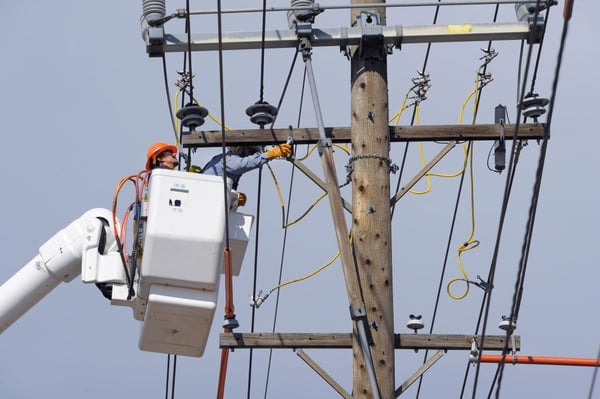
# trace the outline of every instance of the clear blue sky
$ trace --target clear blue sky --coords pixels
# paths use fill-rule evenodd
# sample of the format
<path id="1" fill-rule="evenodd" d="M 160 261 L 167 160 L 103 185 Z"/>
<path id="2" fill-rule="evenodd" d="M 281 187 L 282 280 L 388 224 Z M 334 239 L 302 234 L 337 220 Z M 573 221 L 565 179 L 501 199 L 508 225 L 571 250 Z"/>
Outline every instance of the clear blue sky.
<path id="1" fill-rule="evenodd" d="M 89 208 L 109 207 L 119 179 L 142 169 L 147 147 L 156 140 L 173 141 L 160 59 L 147 57 L 139 25 L 141 2 L 103 1 L 94 5 L 62 0 L 1 3 L 0 127 L 5 165 L 1 170 L 0 223 L 0 283 L 5 281 L 37 254 L 38 247 Z M 521 354 L 594 358 L 600 345 L 598 215 L 600 167 L 598 161 L 597 100 L 600 84 L 596 74 L 600 51 L 593 41 L 600 36 L 598 2 L 576 1 L 567 41 L 517 331 L 522 341 Z M 139 324 L 128 309 L 111 307 L 95 288 L 77 280 L 60 286 L 0 336 L 0 397 L 22 399 L 48 397 L 77 398 L 164 397 L 167 356 L 138 350 Z M 459 180 L 433 178 L 429 195 L 406 195 L 397 206 L 393 222 L 394 310 L 395 332 L 411 332 L 405 326 L 409 313 L 421 314 L 429 330 Z M 342 273 L 338 262 L 311 279 L 282 289 L 275 330 L 282 332 L 349 332 L 351 328 Z M 456 124 L 462 103 L 473 87 L 483 43 L 433 45 L 428 65 L 433 84 L 419 111 L 421 125 Z M 524 149 L 515 182 L 500 250 L 488 334 L 502 334 L 496 323 L 510 310 L 540 146 L 531 140 Z M 461 256 L 469 277 L 487 276 L 496 236 L 501 199 L 507 175 L 487 171 L 486 159 L 491 143 L 475 144 L 475 235 L 481 246 Z M 502 386 L 502 397 L 588 398 L 593 368 L 506 365 Z M 329 260 L 337 251 L 327 203 L 323 200 L 308 217 L 288 231 L 282 279 L 301 277 Z M 462 197 L 434 329 L 434 333 L 473 334 L 483 292 L 474 287 L 463 301 L 454 301 L 444 290 L 449 279 L 460 276 L 455 251 L 471 233 L 468 183 Z M 252 128 L 244 110 L 259 99 L 259 51 L 225 53 L 225 122 L 233 128 Z M 349 62 L 334 48 L 314 50 L 314 65 L 325 122 L 329 126 L 349 126 Z M 280 204 L 268 171 L 262 175 L 263 188 L 258 263 L 258 289 L 269 290 L 277 283 L 283 242 Z M 290 350 L 273 351 L 267 398 L 336 397 L 334 392 Z M 218 337 L 223 306 L 222 292 L 205 357 L 177 359 L 176 398 L 215 397 L 219 363 Z M 488 67 L 495 80 L 484 89 L 477 123 L 493 123 L 494 106 L 505 103 L 514 122 L 519 43 L 503 42 L 492 45 L 500 54 Z M 448 353 L 425 375 L 420 398 L 459 397 L 469 353 Z M 425 56 L 425 46 L 407 45 L 389 57 L 390 115 L 397 110 Z M 217 55 L 193 54 L 195 95 L 213 114 L 220 116 Z M 562 2 L 552 9 L 535 89 L 543 97 L 550 97 L 562 24 Z M 291 49 L 266 52 L 265 101 L 277 104 L 294 53 Z M 243 333 L 250 330 L 254 244 L 252 239 L 241 275 L 235 281 L 236 313 Z M 352 375 L 351 351 L 307 351 L 326 370 L 350 392 Z M 226 398 L 246 398 L 249 352 L 241 349 L 230 356 Z M 299 60 L 276 127 L 296 126 L 301 90 L 302 64 Z M 438 23 L 491 22 L 493 6 L 463 8 L 441 8 Z M 299 216 L 321 192 L 296 171 L 290 214 Z M 424 25 L 432 23 L 433 8 L 389 10 L 387 24 Z M 423 352 L 396 351 L 396 385 L 400 385 L 422 364 Z M 254 351 L 252 398 L 264 397 L 268 351 Z M 262 23 L 260 14 L 225 15 L 224 31 L 259 31 Z M 276 297 L 271 296 L 257 312 L 255 331 L 272 331 Z M 329 10 L 316 19 L 318 28 L 348 26 L 349 12 Z M 249 196 L 246 212 L 256 213 L 258 170 L 243 178 L 242 187 Z M 435 170 L 443 174 L 458 171 L 463 154 L 457 147 Z M 169 54 L 167 62 L 171 95 L 175 90 L 176 71 L 183 68 L 183 54 Z M 486 397 L 496 366 L 482 364 L 477 397 Z M 272 163 L 287 201 L 291 170 L 289 163 Z M 420 169 L 418 146 L 413 144 L 409 149 L 403 182 Z M 215 17 L 192 18 L 193 32 L 215 31 Z M 305 95 L 301 126 L 316 127 L 309 93 Z M 288 29 L 284 13 L 268 14 L 269 28 Z M 198 150 L 192 162 L 202 166 L 216 150 Z M 336 150 L 339 179 L 344 181 L 347 156 Z M 229 1 L 224 7 L 262 7 L 262 1 Z M 391 157 L 400 165 L 405 145 L 393 144 Z M 512 21 L 513 5 L 503 5 L 498 19 Z M 315 152 L 306 163 L 320 175 L 320 163 Z M 171 21 L 166 30 L 183 34 L 182 21 Z M 432 158 L 442 146 L 426 144 L 426 158 Z M 186 6 L 181 2 L 167 2 L 167 13 Z M 470 372 L 465 395 L 471 397 L 474 369 Z M 267 2 L 271 7 L 286 7 L 287 1 Z M 472 121 L 471 105 L 465 111 L 465 123 Z M 212 9 L 214 1 L 191 6 Z M 408 110 L 400 124 L 410 124 Z M 415 397 L 416 385 L 404 395 Z M 322 1 L 323 5 L 338 5 L 344 2 Z M 600 398 L 599 380 L 593 398 Z M 218 129 L 211 120 L 204 127 Z"/>

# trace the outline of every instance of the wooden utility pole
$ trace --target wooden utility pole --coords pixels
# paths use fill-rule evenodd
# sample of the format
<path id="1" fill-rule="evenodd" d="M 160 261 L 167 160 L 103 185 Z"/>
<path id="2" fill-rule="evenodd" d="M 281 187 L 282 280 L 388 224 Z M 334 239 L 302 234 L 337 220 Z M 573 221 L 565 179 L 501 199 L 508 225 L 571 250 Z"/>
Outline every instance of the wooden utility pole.
<path id="1" fill-rule="evenodd" d="M 385 8 L 377 8 L 373 10 L 361 9 L 352 10 L 351 25 L 364 28 L 365 38 L 359 46 L 353 49 L 351 56 L 351 131 L 352 153 L 352 233 L 355 258 L 369 330 L 372 337 L 371 354 L 378 387 L 372 387 L 368 380 L 367 369 L 356 333 L 353 342 L 353 398 L 374 398 L 373 388 L 379 390 L 378 396 L 382 398 L 393 398 L 395 390 L 393 299 L 391 241 L 390 182 L 387 76 L 387 56 L 380 27 L 385 25 Z M 386 3 L 382 0 L 351 0 L 352 4 Z"/>

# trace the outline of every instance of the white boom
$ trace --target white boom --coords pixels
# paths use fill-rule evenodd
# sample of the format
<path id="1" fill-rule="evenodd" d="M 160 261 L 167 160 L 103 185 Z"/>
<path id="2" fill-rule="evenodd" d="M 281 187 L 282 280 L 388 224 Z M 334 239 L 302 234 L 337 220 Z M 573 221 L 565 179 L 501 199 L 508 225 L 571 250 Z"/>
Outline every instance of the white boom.
<path id="1" fill-rule="evenodd" d="M 38 254 L 0 287 L 0 334 L 62 282 L 69 282 L 81 273 L 82 267 L 82 260 L 84 253 L 84 247 L 89 249 L 94 244 L 97 249 L 99 244 L 104 246 L 104 252 L 119 254 L 115 250 L 115 241 L 110 222 L 112 218 L 111 212 L 105 209 L 96 208 L 88 211 L 56 234 L 39 248 Z M 100 230 L 105 230 L 104 238 L 105 244 L 100 242 Z M 96 236 L 96 243 L 92 242 L 92 236 Z"/>

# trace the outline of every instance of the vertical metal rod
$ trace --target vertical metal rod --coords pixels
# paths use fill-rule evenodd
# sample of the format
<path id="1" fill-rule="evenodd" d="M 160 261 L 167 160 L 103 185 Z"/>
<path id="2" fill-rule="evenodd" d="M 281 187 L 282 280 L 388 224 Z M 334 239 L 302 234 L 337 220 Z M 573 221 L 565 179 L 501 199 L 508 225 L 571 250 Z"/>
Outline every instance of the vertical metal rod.
<path id="1" fill-rule="evenodd" d="M 313 69 L 311 59 L 309 56 L 304 56 L 304 62 L 306 67 L 308 80 L 312 98 L 313 102 L 313 106 L 315 111 L 315 116 L 317 120 L 317 125 L 320 137 L 322 140 L 326 139 L 324 127 L 323 118 L 319 101 Z"/>
<path id="2" fill-rule="evenodd" d="M 359 320 L 355 322 L 357 327 L 361 349 L 364 357 L 368 375 L 371 385 L 373 393 L 375 399 L 379 399 L 380 397 L 374 368 L 364 325 L 364 320 Z M 321 138 L 321 144 L 326 139 L 323 120 L 316 85 L 311 59 L 307 51 L 304 55 L 304 59 L 316 117 L 318 126 L 318 130 Z M 335 219 L 337 213 L 335 209 L 341 209 L 341 198 L 337 182 L 337 178 L 334 173 L 326 173 L 327 181 L 329 184 L 329 199 Z M 357 295 L 358 284 L 356 274 L 346 273 L 347 288 L 349 293 L 350 300 L 356 308 L 364 309 L 364 305 Z M 351 261 L 351 256 L 348 252 L 349 250 L 347 236 L 342 241 L 338 232 L 338 243 L 342 257 L 342 261 L 345 271 L 349 269 Z M 323 157 L 323 149 L 321 146 L 320 153 L 325 171 L 330 170 L 334 167 L 331 158 L 331 147 L 327 147 L 325 157 Z M 342 221 L 347 233 L 347 229 L 345 221 L 342 217 L 342 220 L 335 220 L 336 224 L 336 231 L 340 232 L 337 226 L 341 226 Z M 344 257 L 344 247 L 348 250 Z M 348 278 L 352 279 L 353 283 L 348 281 Z M 348 284 L 353 285 L 353 287 L 348 287 Z"/>

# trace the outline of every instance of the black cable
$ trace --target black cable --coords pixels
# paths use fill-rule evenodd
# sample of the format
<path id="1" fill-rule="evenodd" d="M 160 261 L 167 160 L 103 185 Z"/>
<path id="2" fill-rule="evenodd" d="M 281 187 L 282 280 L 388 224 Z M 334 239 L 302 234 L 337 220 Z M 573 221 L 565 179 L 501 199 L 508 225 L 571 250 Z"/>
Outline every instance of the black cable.
<path id="1" fill-rule="evenodd" d="M 170 117 L 173 130 L 175 135 L 177 135 L 175 118 L 171 102 L 171 98 L 168 81 L 168 76 L 167 72 L 166 59 L 164 52 L 162 56 L 163 78 L 167 100 L 169 112 Z"/>
<path id="2" fill-rule="evenodd" d="M 516 120 L 515 131 L 513 139 L 513 149 L 511 152 L 511 171 L 513 172 L 508 174 L 506 183 L 500 220 L 498 230 L 494 253 L 488 277 L 489 286 L 493 288 L 493 283 L 495 274 L 498 250 L 502 232 L 506 210 L 514 177 L 516 165 L 518 162 L 518 157 L 521 149 L 516 139 L 517 138 L 520 124 L 519 122 L 521 113 L 519 106 Z M 527 77 L 529 74 L 533 49 L 533 43 L 529 46 L 526 60 L 523 84 L 520 94 L 521 98 L 518 104 L 522 104 L 524 96 Z M 483 347 L 483 343 L 487 329 L 487 324 L 491 302 L 491 289 L 488 295 L 484 296 L 485 310 L 483 321 L 482 336 L 480 346 Z M 476 366 L 476 373 L 473 391 L 473 398 L 475 398 L 477 382 L 481 366 L 479 361 Z M 501 384 L 502 372 L 501 367 L 497 384 Z M 503 353 L 506 353 L 508 346 L 508 341 L 507 339 Z M 512 323 L 512 314 L 511 319 L 508 323 Z M 515 161 L 513 163 L 513 156 Z M 536 21 L 534 24 L 534 30 Z"/>
<path id="3" fill-rule="evenodd" d="M 175 353 L 173 356 L 173 371 L 172 375 L 171 394 L 171 399 L 174 399 L 175 397 L 175 386 L 176 386 L 175 382 L 176 376 L 177 356 Z"/>
<path id="4" fill-rule="evenodd" d="M 259 243 L 259 237 L 261 216 L 260 212 L 261 208 L 262 188 L 262 167 L 260 167 L 258 172 L 256 219 L 255 241 L 254 254 L 253 283 L 252 295 L 254 299 L 258 297 L 256 291 L 257 287 L 258 265 Z M 253 355 L 253 348 L 250 348 L 249 359 L 248 381 L 247 384 L 247 398 L 250 399 L 252 373 Z M 250 331 L 254 333 L 256 314 L 256 307 L 252 305 Z"/>
<path id="5" fill-rule="evenodd" d="M 512 186 L 512 181 L 515 171 L 513 168 L 512 173 L 507 173 L 507 183 L 506 183 L 502 209 L 494 252 L 487 282 L 490 288 L 485 294 L 482 300 L 482 305 L 485 304 L 485 309 L 483 315 L 483 327 L 482 327 L 480 347 L 484 347 L 485 334 L 487 330 L 487 325 L 492 295 L 493 283 L 495 274 L 498 250 L 503 228 L 504 220 Z M 531 62 L 531 57 L 534 45 L 530 45 L 526 62 L 526 71 L 524 75 L 523 86 L 521 93 L 521 104 L 523 96 L 526 82 Z M 511 153 L 511 164 L 513 161 L 513 156 L 517 150 L 516 157 L 518 161 L 518 153 L 521 149 L 517 147 L 517 138 L 519 127 L 520 109 L 517 118 L 517 122 L 513 139 L 513 150 Z M 481 364 L 477 361 L 474 380 L 472 397 L 475 399 L 477 388 Z M 480 313 L 478 324 L 481 320 L 482 315 Z M 535 29 L 536 22 L 534 20 L 534 25 L 532 29 Z M 513 167 L 516 168 L 516 162 Z"/>
<path id="6" fill-rule="evenodd" d="M 165 392 L 165 399 L 168 399 L 169 384 L 169 380 L 170 362 L 170 354 L 167 354 L 167 360 L 166 373 Z"/>
<path id="7" fill-rule="evenodd" d="M 588 399 L 592 399 L 593 397 L 594 387 L 598 372 L 599 367 L 595 367 L 593 373 L 589 391 Z M 600 346 L 599 348 L 597 358 L 599 361 L 600 359 Z"/>
<path id="8" fill-rule="evenodd" d="M 439 283 L 430 330 L 430 335 L 433 331 L 433 328 L 435 321 L 443 284 L 443 280 L 447 264 L 452 236 L 454 225 L 456 218 L 464 177 L 466 168 L 461 175 L 461 180 L 451 227 L 450 233 Z M 475 106 L 475 111 L 473 115 L 472 123 L 475 124 L 479 107 L 481 96 L 484 86 L 480 86 L 477 90 L 478 91 Z M 469 369 L 467 367 L 461 390 L 461 398 L 466 386 L 466 381 Z M 499 9 L 499 4 L 496 4 L 496 6 L 493 18 L 493 22 L 496 22 Z M 421 386 L 422 386 L 423 376 L 419 377 L 419 384 L 417 394 L 417 398 L 419 397 Z M 422 70 L 425 70 L 426 64 L 430 49 L 431 43 L 428 44 L 426 59 Z M 467 158 L 472 150 L 473 141 L 471 141 L 468 146 Z M 438 15 L 439 5 L 436 9 L 434 20 L 434 24 L 436 23 Z M 487 62 L 483 67 L 481 73 L 485 75 L 487 68 Z M 426 351 L 423 362 L 425 364 L 429 352 Z M 488 54 L 491 50 L 491 40 L 488 43 Z M 416 113 L 416 109 L 413 113 L 413 120 Z"/>
<path id="9" fill-rule="evenodd" d="M 277 109 L 281 109 L 280 108 L 282 104 L 293 72 L 298 55 L 298 51 L 295 51 L 294 54 L 288 73 L 284 86 L 283 90 L 277 105 Z M 273 121 L 271 125 L 271 129 L 273 126 L 277 118 L 278 114 L 276 114 Z M 303 94 L 303 90 L 302 88 L 302 92 Z"/>
<path id="10" fill-rule="evenodd" d="M 565 17 L 563 26 L 554 77 L 552 87 L 547 120 L 544 128 L 544 132 L 536 176 L 530 207 L 526 233 L 522 248 L 521 259 L 519 263 L 519 271 L 516 283 L 511 310 L 510 322 L 516 320 L 520 307 L 520 303 L 523 291 L 523 286 L 531 244 L 535 219 L 539 197 L 548 142 L 556 97 L 559 76 L 563 58 L 564 49 L 568 32 L 569 17 Z M 499 398 L 504 366 L 505 362 L 501 361 L 501 368 L 497 386 L 496 397 Z M 507 338 L 511 335 L 510 328 L 507 332 Z"/>
<path id="11" fill-rule="evenodd" d="M 280 285 L 282 280 L 283 266 L 283 258 L 285 250 L 285 244 L 287 237 L 287 228 L 289 217 L 291 198 L 291 192 L 295 167 L 292 170 L 290 184 L 290 188 L 288 196 L 288 206 L 285 219 L 284 232 L 284 240 L 282 249 L 282 253 L 278 278 L 278 285 Z M 272 361 L 272 349 L 270 349 L 269 354 L 266 379 L 265 383 L 264 398 L 266 399 Z M 290 68 L 284 89 L 279 101 L 278 108 L 283 100 L 286 89 L 288 84 L 297 58 L 298 52 L 296 52 Z M 272 330 L 274 333 L 276 324 L 280 294 L 280 290 L 277 290 L 276 300 Z M 297 124 L 298 128 L 300 124 L 300 116 L 303 104 L 303 98 L 305 83 L 306 72 L 303 79 L 301 100 L 299 106 Z"/>
<path id="12" fill-rule="evenodd" d="M 188 63 L 188 69 L 190 76 L 189 94 L 190 98 L 190 103 L 193 103 L 194 96 L 193 95 L 193 89 L 192 78 L 193 74 L 192 61 L 191 36 L 191 28 L 190 15 L 189 0 L 186 0 L 186 21 L 187 39 L 188 43 L 187 44 L 188 48 L 187 52 L 189 56 L 187 61 Z"/>
<path id="13" fill-rule="evenodd" d="M 278 279 L 278 286 L 282 283 L 283 277 L 283 270 L 288 228 L 287 226 L 289 221 L 290 207 L 292 195 L 294 172 L 296 167 L 293 167 L 290 179 L 290 184 L 288 194 L 288 205 L 285 217 L 284 233 L 283 238 Z M 266 399 L 267 395 L 269 379 L 272 361 L 273 348 L 269 349 L 269 354 L 267 370 L 267 374 L 264 393 L 264 398 Z M 272 326 L 272 332 L 275 332 L 276 325 L 279 306 L 280 295 L 280 291 L 278 288 L 276 295 L 274 314 Z"/>
<path id="14" fill-rule="evenodd" d="M 219 71 L 220 104 L 221 120 L 221 142 L 222 154 L 223 170 L 227 172 L 226 151 L 225 128 L 226 124 L 225 117 L 224 85 L 223 50 L 222 23 L 221 0 L 217 0 L 218 10 L 217 16 L 218 24 L 218 49 Z M 225 212 L 226 244 L 226 248 L 230 248 L 229 231 L 229 213 L 226 206 Z M 224 201 L 226 205 L 228 203 L 229 191 L 227 183 L 227 174 L 223 172 L 223 183 Z"/>
<path id="15" fill-rule="evenodd" d="M 500 239 L 503 229 L 507 209 L 513 182 L 516 171 L 516 167 L 518 163 L 521 147 L 516 138 L 516 130 L 513 139 L 513 145 L 510 158 L 507 176 L 507 181 L 503 198 L 503 202 L 501 208 L 500 218 L 497 236 L 495 244 L 494 253 L 487 279 L 489 287 L 493 287 L 493 282 Z M 480 326 L 484 312 L 486 308 L 486 303 L 489 304 L 488 299 L 491 298 L 490 292 L 486 291 L 483 296 L 479 313 L 478 320 L 476 324 L 474 335 L 479 335 Z M 467 364 L 460 397 L 462 398 L 465 390 L 468 375 L 471 365 Z M 479 343 L 480 347 L 483 347 L 485 331 L 485 326 Z"/>
<path id="16" fill-rule="evenodd" d="M 487 399 L 491 399 L 491 397 L 493 393 L 493 389 L 495 385 L 499 375 L 500 371 L 500 365 L 499 363 L 496 369 L 496 372 L 494 376 L 491 385 L 490 383 L 490 388 L 488 394 Z"/>
<path id="17" fill-rule="evenodd" d="M 548 7 L 546 11 L 546 20 L 542 28 L 541 38 L 539 44 L 538 51 L 532 76 L 532 80 L 529 93 L 533 94 L 535 89 L 535 85 L 539 68 L 539 66 L 544 40 L 547 24 L 549 17 L 550 7 Z M 536 5 L 536 9 L 538 10 L 534 16 L 537 21 L 537 16 L 539 13 L 539 7 L 542 0 L 538 0 L 538 2 Z"/>
<path id="18" fill-rule="evenodd" d="M 265 46 L 266 24 L 266 11 L 267 1 L 263 0 L 262 24 L 261 43 L 261 55 L 260 78 L 260 86 L 259 99 L 260 103 L 263 103 L 264 97 L 264 77 L 265 55 Z"/>
<path id="19" fill-rule="evenodd" d="M 456 221 L 458 212 L 463 185 L 464 183 L 465 171 L 463 171 L 460 178 L 453 215 L 452 219 L 443 263 L 435 302 L 431 325 L 429 330 L 429 334 L 432 334 L 437 314 L 445 273 L 447 265 Z M 423 379 L 423 374 L 419 379 L 419 383 L 416 397 L 419 397 Z M 428 350 L 426 350 L 424 355 L 423 364 L 427 361 L 428 355 Z M 470 147 L 469 145 L 468 150 L 469 152 Z"/>

